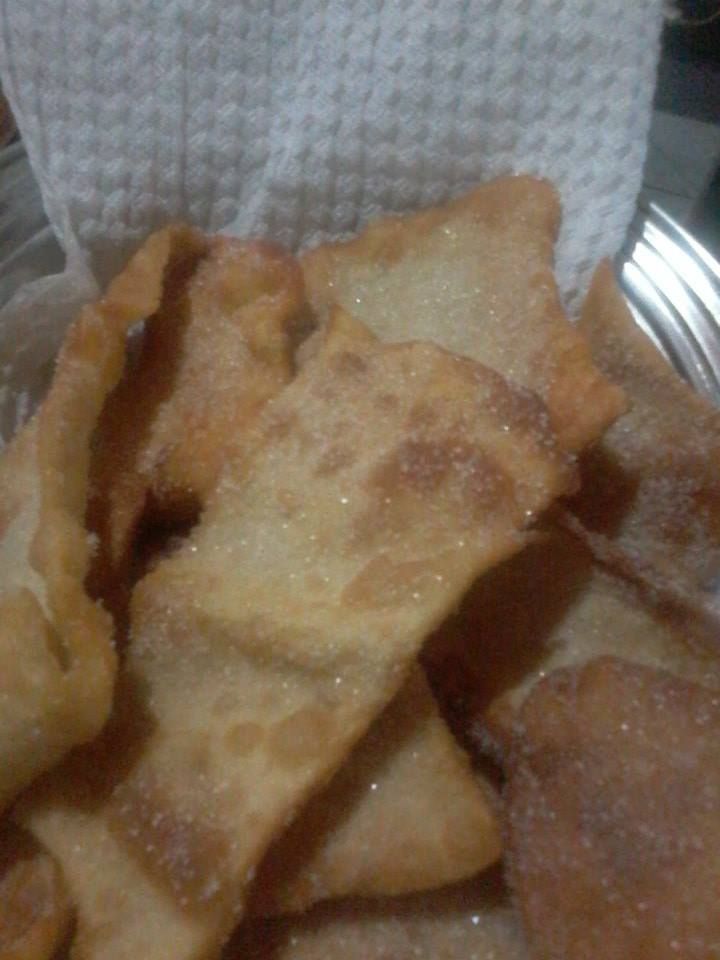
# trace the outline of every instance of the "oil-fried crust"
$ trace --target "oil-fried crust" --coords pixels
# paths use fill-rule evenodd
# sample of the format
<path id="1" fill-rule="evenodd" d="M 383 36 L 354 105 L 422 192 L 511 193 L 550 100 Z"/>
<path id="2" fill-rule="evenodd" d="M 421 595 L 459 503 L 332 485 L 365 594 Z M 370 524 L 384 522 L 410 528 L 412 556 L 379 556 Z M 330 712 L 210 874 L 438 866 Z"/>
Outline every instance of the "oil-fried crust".
<path id="1" fill-rule="evenodd" d="M 293 333 L 301 320 L 304 303 L 301 272 L 295 259 L 268 244 L 210 237 L 199 260 L 166 280 L 162 306 L 146 324 L 140 355 L 105 406 L 94 440 L 90 525 L 99 538 L 90 584 L 122 621 L 137 563 L 140 514 L 145 527 L 162 522 L 161 532 L 180 529 L 186 515 L 196 516 L 216 485 L 224 462 L 238 454 L 248 437 L 248 427 L 263 407 L 291 378 Z M 315 900 L 344 895 L 408 892 L 456 881 L 481 869 L 500 855 L 499 830 L 487 787 L 470 772 L 468 759 L 453 741 L 417 671 L 377 726 L 347 761 L 344 769 L 280 845 L 255 884 L 265 892 L 253 902 L 255 911 L 275 913 L 303 909 Z M 426 825 L 417 831 L 415 816 Z"/>
<path id="2" fill-rule="evenodd" d="M 314 791 L 323 786 L 400 687 L 426 635 L 454 605 L 476 575 L 520 547 L 529 521 L 574 482 L 565 453 L 556 448 L 542 403 L 489 370 L 428 344 L 385 345 L 375 342 L 346 317 L 337 315 L 327 330 L 327 341 L 252 427 L 251 452 L 231 463 L 188 541 L 137 585 L 134 591 L 126 679 L 133 692 L 115 744 L 102 802 L 89 810 L 71 798 L 98 792 L 61 775 L 58 790 L 29 800 L 22 818 L 59 858 L 78 907 L 77 956 L 107 959 L 136 954 L 148 960 L 213 955 L 239 918 L 253 874 L 268 846 Z M 95 761 L 90 776 L 103 778 Z"/>
<path id="3" fill-rule="evenodd" d="M 423 656 L 435 694 L 462 740 L 474 750 L 490 748 L 505 757 L 518 709 L 535 684 L 558 668 L 581 665 L 598 656 L 612 655 L 663 669 L 720 691 L 720 657 L 707 647 L 707 627 L 682 608 L 676 608 L 600 566 L 584 542 L 558 527 L 549 529 L 517 555 L 486 574 L 469 591 L 458 610 L 426 644 Z"/>
<path id="4" fill-rule="evenodd" d="M 149 524 L 177 522 L 194 517 L 217 482 L 224 461 L 243 440 L 248 423 L 291 378 L 293 326 L 304 302 L 301 272 L 294 258 L 269 244 L 222 237 L 203 237 L 195 258 L 180 264 L 168 277 L 160 304 L 145 326 L 138 355 L 104 408 L 95 436 L 91 469 L 90 525 L 100 540 L 91 583 L 94 591 L 119 612 L 118 585 L 127 577 L 140 519 L 147 512 Z"/>
<path id="5" fill-rule="evenodd" d="M 470 881 L 421 895 L 373 900 L 352 899 L 321 905 L 304 915 L 243 924 L 223 954 L 223 960 L 386 960 L 466 960 L 530 960 L 520 920 L 494 870 Z"/>
<path id="6" fill-rule="evenodd" d="M 4 454 L 0 467 L 3 512 L 0 545 L 0 759 L 0 807 L 9 801 L 20 789 L 59 760 L 68 749 L 97 735 L 111 708 L 115 664 L 110 617 L 89 598 L 84 585 L 91 552 L 85 522 L 91 438 L 105 400 L 122 373 L 128 329 L 158 308 L 166 265 L 192 247 L 196 234 L 183 228 L 171 228 L 150 238 L 100 301 L 85 308 L 69 330 L 59 356 L 52 386 L 35 417 Z"/>
<path id="7" fill-rule="evenodd" d="M 600 369 L 624 388 L 631 403 L 630 410 L 608 431 L 601 443 L 582 460 L 582 488 L 569 506 L 588 531 L 605 539 L 603 554 L 610 563 L 615 553 L 618 568 L 678 596 L 686 595 L 699 604 L 713 599 L 720 570 L 720 412 L 681 380 L 634 321 L 618 289 L 609 263 L 603 263 L 597 270 L 582 311 L 580 326 L 588 339 Z"/>
<path id="8" fill-rule="evenodd" d="M 534 956 L 541 960 L 628 960 L 705 960 L 715 952 L 720 936 L 717 893 L 720 885 L 720 700 L 718 694 L 667 673 L 614 658 L 602 658 L 583 667 L 558 671 L 535 688 L 522 709 L 509 769 L 507 808 L 510 875 Z"/>
<path id="9" fill-rule="evenodd" d="M 324 791 L 314 797 L 289 830 L 276 842 L 258 869 L 248 913 L 262 917 L 302 911 L 318 901 L 353 896 L 391 896 L 440 887 L 474 875 L 498 860 L 501 854 L 500 825 L 494 808 L 500 805 L 489 783 L 476 774 L 440 716 L 421 669 L 416 665 L 399 693 L 374 724 Z"/>
<path id="10" fill-rule="evenodd" d="M 58 865 L 49 854 L 37 846 L 30 837 L 7 822 L 0 832 L 0 960 L 48 960 L 55 955 L 69 931 L 72 918 L 72 909 Z"/>
<path id="11" fill-rule="evenodd" d="M 560 443 L 568 450 L 579 451 L 598 438 L 625 407 L 622 391 L 610 383 L 593 363 L 586 340 L 568 320 L 561 305 L 553 271 L 553 250 L 560 219 L 559 200 L 550 183 L 525 176 L 499 178 L 448 204 L 407 217 L 391 218 L 371 224 L 359 237 L 343 243 L 327 244 L 304 254 L 302 261 L 309 301 L 321 317 L 335 303 L 363 321 L 383 340 L 427 339 L 493 368 L 514 382 L 538 393 L 547 405 Z"/>

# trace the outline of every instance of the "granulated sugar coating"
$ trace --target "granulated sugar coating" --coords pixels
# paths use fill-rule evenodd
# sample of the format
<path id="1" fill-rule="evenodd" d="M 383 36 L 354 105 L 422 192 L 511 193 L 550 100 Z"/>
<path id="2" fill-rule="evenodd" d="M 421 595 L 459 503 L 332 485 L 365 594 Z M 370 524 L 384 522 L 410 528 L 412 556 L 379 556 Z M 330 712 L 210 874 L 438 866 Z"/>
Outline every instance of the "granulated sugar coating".
<path id="1" fill-rule="evenodd" d="M 521 711 L 508 772 L 507 803 L 509 874 L 521 910 L 534 958 L 546 960 L 712 960 L 720 952 L 720 695 L 662 671 L 605 657 L 580 668 L 560 670 L 534 688 Z"/>
<path id="2" fill-rule="evenodd" d="M 94 438 L 90 472 L 89 524 L 98 540 L 90 575 L 91 589 L 123 624 L 129 595 L 141 550 L 159 560 L 147 531 L 157 530 L 161 554 L 172 552 L 166 534 L 193 518 L 216 484 L 222 463 L 246 441 L 248 425 L 272 394 L 277 393 L 291 377 L 291 342 L 303 307 L 301 271 L 294 258 L 267 244 L 196 235 L 194 245 L 165 272 L 158 310 L 145 322 L 139 347 L 103 409 Z M 277 913 L 282 902 L 296 909 L 329 896 L 413 891 L 469 876 L 500 856 L 499 827 L 482 784 L 477 781 L 437 711 L 430 693 L 417 681 L 404 686 L 387 720 L 348 761 L 338 784 L 322 796 L 322 816 L 295 825 L 301 848 L 292 857 L 293 835 L 278 849 L 272 872 L 273 891 L 264 908 Z M 21 480 L 24 511 L 33 510 L 32 479 L 12 473 Z M 252 739 L 249 729 L 239 728 L 231 734 L 239 751 Z M 414 829 L 413 817 L 420 817 L 428 826 L 421 834 Z M 22 577 L 33 569 L 19 563 L 14 574 Z M 15 463 L 15 452 L 4 461 L 6 469 Z M 184 537 L 175 535 L 171 539 L 178 548 Z M 21 515 L 15 527 L 24 530 Z M 373 842 L 381 831 L 385 841 Z M 312 843 L 315 857 L 307 856 Z"/>
<path id="3" fill-rule="evenodd" d="M 97 303 L 87 305 L 69 329 L 57 361 L 53 384 L 34 418 L 13 441 L 0 462 L 0 810 L 35 778 L 56 764 L 70 748 L 96 737 L 111 711 L 115 670 L 112 619 L 89 597 L 84 583 L 92 551 L 85 524 L 91 439 L 103 406 L 123 370 L 129 329 L 158 308 L 164 271 L 188 256 L 200 240 L 193 230 L 177 227 L 158 232 L 146 242 Z"/>
<path id="4" fill-rule="evenodd" d="M 468 882 L 423 895 L 391 899 L 342 901 L 317 908 L 300 917 L 250 922 L 241 928 L 223 955 L 223 960 L 530 960 L 518 919 L 495 871 Z"/>
<path id="5" fill-rule="evenodd" d="M 78 939 L 86 959 L 190 960 L 216 954 L 239 919 L 260 858 L 313 792 L 323 786 L 401 686 L 427 634 L 448 614 L 477 575 L 522 546 L 531 519 L 572 486 L 574 477 L 565 453 L 556 447 L 542 403 L 481 366 L 428 344 L 381 344 L 357 323 L 338 313 L 324 331 L 325 340 L 290 385 L 271 401 L 253 427 L 244 454 L 230 461 L 199 522 L 181 548 L 160 562 L 134 589 L 124 678 L 134 693 L 119 724 L 127 745 L 107 751 L 115 775 L 110 791 L 89 811 L 67 800 L 73 772 L 58 774 L 58 788 L 27 800 L 22 818 L 58 857 L 77 906 Z"/>
<path id="6" fill-rule="evenodd" d="M 460 749 L 440 715 L 421 668 L 416 664 L 400 692 L 376 721 L 325 790 L 313 798 L 308 807 L 272 847 L 257 873 L 248 910 L 252 916 L 272 916 L 302 911 L 317 901 L 350 896 L 383 896 L 433 889 L 474 875 L 500 858 L 502 850 L 499 819 L 496 812 L 499 801 L 489 783 L 472 770 L 468 756 Z"/>
<path id="7" fill-rule="evenodd" d="M 459 609 L 426 644 L 423 655 L 434 690 L 461 738 L 470 745 L 493 743 L 502 750 L 507 744 L 516 712 L 536 682 L 560 667 L 581 665 L 598 656 L 611 655 L 663 669 L 720 691 L 720 657 L 704 648 L 704 634 L 696 635 L 694 622 L 681 611 L 672 611 L 597 564 L 585 544 L 562 529 L 547 529 L 538 540 L 478 580 L 464 599 Z"/>
<path id="8" fill-rule="evenodd" d="M 615 283 L 610 265 L 604 263 L 596 273 L 579 325 L 591 344 L 593 357 L 605 374 L 625 389 L 632 407 L 606 434 L 599 445 L 582 458 L 582 488 L 572 503 L 572 509 L 589 530 L 605 535 L 613 548 L 621 550 L 626 562 L 642 571 L 649 567 L 658 576 L 677 586 L 714 594 L 720 574 L 720 412 L 688 387 L 674 372 L 634 321 Z"/>
<path id="9" fill-rule="evenodd" d="M 0 941 L 27 929 L 35 939 L 22 960 L 48 960 L 71 909 L 74 921 L 65 944 L 74 960 L 220 960 L 353 960 L 720 960 L 720 660 L 710 590 L 720 556 L 720 418 L 676 380 L 634 330 L 607 269 L 600 272 L 582 319 L 598 356 L 561 310 L 551 264 L 559 211 L 552 187 L 529 177 L 507 177 L 437 209 L 373 225 L 354 241 L 324 246 L 297 259 L 264 243 L 212 238 L 180 226 L 152 235 L 127 269 L 69 331 L 46 404 L 0 460 L 0 567 L 0 804 L 46 848 L 0 876 L 12 914 L 0 896 Z M 577 456 L 583 459 L 586 489 L 578 491 Z M 635 405 L 626 417 L 624 384 Z"/>
<path id="10" fill-rule="evenodd" d="M 487 184 L 448 205 L 403 218 L 392 218 L 373 224 L 350 242 L 324 245 L 302 256 L 309 301 L 319 313 L 335 302 L 369 326 L 383 341 L 429 340 L 490 367 L 512 381 L 536 392 L 545 402 L 562 446 L 577 451 L 597 438 L 623 409 L 622 391 L 610 384 L 593 364 L 586 342 L 568 321 L 562 309 L 552 267 L 554 244 L 560 218 L 559 201 L 549 183 L 528 177 L 506 177 Z"/>
<path id="11" fill-rule="evenodd" d="M 121 619 L 128 599 L 130 570 L 139 526 L 194 517 L 216 484 L 223 461 L 242 444 L 247 426 L 267 401 L 291 379 L 291 327 L 303 304 L 301 272 L 295 258 L 266 244 L 219 237 L 201 239 L 193 253 L 166 273 L 159 309 L 146 322 L 136 363 L 128 365 L 122 380 L 105 405 L 94 439 L 90 473 L 91 495 L 87 521 L 100 542 L 91 569 L 90 589 Z"/>
<path id="12" fill-rule="evenodd" d="M 271 396 L 279 392 L 292 377 L 291 348 L 304 306 L 301 271 L 295 258 L 265 243 L 206 237 L 193 256 L 166 273 L 161 306 L 146 322 L 135 363 L 128 363 L 120 384 L 106 403 L 95 437 L 91 467 L 92 495 L 88 521 L 100 540 L 91 571 L 91 588 L 124 624 L 132 580 L 147 563 L 137 563 L 140 550 L 158 563 L 157 544 L 162 555 L 182 546 L 183 536 L 167 537 L 167 530 L 185 533 L 217 483 L 223 462 L 238 454 L 248 437 L 248 426 Z M 500 856 L 499 826 L 484 791 L 441 718 L 418 670 L 346 764 L 338 779 L 313 805 L 308 819 L 301 817 L 255 884 L 266 892 L 260 909 L 274 913 L 301 909 L 319 899 L 356 894 L 373 895 L 414 891 L 453 882 L 476 872 Z M 252 728 L 240 726 L 228 734 L 239 753 L 252 746 Z M 343 454 L 337 451 L 325 458 L 325 472 L 342 466 Z M 421 833 L 414 827 L 417 818 L 426 825 Z"/>

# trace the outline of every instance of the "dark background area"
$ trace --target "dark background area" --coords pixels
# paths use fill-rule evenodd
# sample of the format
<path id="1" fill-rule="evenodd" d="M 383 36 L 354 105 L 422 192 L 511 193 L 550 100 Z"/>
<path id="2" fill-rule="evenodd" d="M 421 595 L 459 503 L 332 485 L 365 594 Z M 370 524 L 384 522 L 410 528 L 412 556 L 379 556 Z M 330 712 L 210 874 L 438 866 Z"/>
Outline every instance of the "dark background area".
<path id="1" fill-rule="evenodd" d="M 668 23 L 664 29 L 662 50 L 655 101 L 656 109 L 708 123 L 720 124 L 720 0 L 686 0 L 677 4 L 681 17 Z M 687 226 L 717 254 L 720 250 L 720 166 L 718 166 L 694 206 Z"/>
<path id="2" fill-rule="evenodd" d="M 681 8 L 687 12 L 683 19 L 669 22 L 664 29 L 662 58 L 660 63 L 655 105 L 659 109 L 713 123 L 720 122 L 720 0 L 716 0 L 712 3 L 706 2 L 684 3 Z"/>

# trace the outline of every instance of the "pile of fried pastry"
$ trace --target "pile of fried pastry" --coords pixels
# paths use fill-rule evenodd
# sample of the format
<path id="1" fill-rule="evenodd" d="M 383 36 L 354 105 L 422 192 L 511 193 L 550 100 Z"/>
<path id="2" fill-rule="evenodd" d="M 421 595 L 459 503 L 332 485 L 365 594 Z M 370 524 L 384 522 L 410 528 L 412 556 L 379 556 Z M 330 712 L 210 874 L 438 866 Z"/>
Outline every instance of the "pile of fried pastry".
<path id="1" fill-rule="evenodd" d="M 83 960 L 622 960 L 720 957 L 720 633 L 715 590 L 720 564 L 720 415 L 676 376 L 630 316 L 606 262 L 599 266 L 577 325 L 561 308 L 552 265 L 560 208 L 552 187 L 528 176 L 498 179 L 443 207 L 373 224 L 355 239 L 311 249 L 298 259 L 273 246 L 172 226 L 150 236 L 97 303 L 87 306 L 67 332 L 47 396 L 0 459 L 0 960 L 67 957 Z"/>

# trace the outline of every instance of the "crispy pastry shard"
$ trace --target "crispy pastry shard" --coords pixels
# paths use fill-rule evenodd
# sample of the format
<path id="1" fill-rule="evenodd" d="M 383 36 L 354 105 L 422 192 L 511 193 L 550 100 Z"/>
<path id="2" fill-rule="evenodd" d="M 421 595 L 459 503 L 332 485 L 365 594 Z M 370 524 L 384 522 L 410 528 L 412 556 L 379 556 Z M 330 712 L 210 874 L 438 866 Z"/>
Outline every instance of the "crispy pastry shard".
<path id="1" fill-rule="evenodd" d="M 248 922 L 240 928 L 222 956 L 226 960 L 389 960 L 530 960 L 519 920 L 495 872 L 468 882 L 421 895 L 381 900 L 351 900 L 323 905 L 302 916 Z"/>
<path id="2" fill-rule="evenodd" d="M 475 874 L 499 858 L 501 851 L 500 829 L 492 808 L 490 784 L 482 784 L 441 718 L 421 668 L 415 667 L 404 687 L 374 724 L 324 792 L 312 799 L 307 809 L 271 849 L 257 875 L 249 911 L 259 916 L 301 911 L 317 901 L 341 897 L 390 895 L 440 887 Z"/>
<path id="3" fill-rule="evenodd" d="M 597 564 L 587 547 L 579 540 L 560 529 L 551 529 L 521 552 L 478 580 L 459 609 L 426 645 L 424 657 L 434 689 L 461 738 L 471 744 L 488 735 L 496 746 L 506 747 L 516 712 L 536 682 L 558 668 L 583 664 L 605 653 L 664 669 L 720 691 L 720 659 L 705 647 L 703 630 L 683 611 L 655 601 Z"/>
<path id="4" fill-rule="evenodd" d="M 561 670 L 536 687 L 523 708 L 509 772 L 508 803 L 510 876 L 520 905 L 533 955 L 542 960 L 571 957 L 586 960 L 706 960 L 715 954 L 720 940 L 720 696 L 664 672 L 606 657 L 579 669 Z"/>
<path id="5" fill-rule="evenodd" d="M 573 482 L 564 454 L 556 449 L 539 401 L 483 367 L 426 344 L 383 345 L 339 315 L 329 326 L 325 344 L 263 412 L 246 455 L 229 463 L 217 491 L 185 545 L 135 587 L 125 681 L 136 699 L 119 723 L 126 769 L 93 809 L 76 800 L 85 788 L 65 774 L 62 787 L 29 799 L 22 817 L 59 858 L 78 909 L 78 953 L 84 957 L 194 958 L 216 955 L 241 914 L 248 885 L 268 846 L 314 790 L 323 785 L 401 686 L 426 634 L 442 620 L 477 574 L 522 546 L 524 525 Z"/>
<path id="6" fill-rule="evenodd" d="M 605 537 L 609 547 L 640 572 L 651 569 L 650 576 L 687 589 L 714 592 L 720 572 L 720 413 L 679 378 L 635 323 L 615 283 L 610 263 L 599 266 L 582 312 L 580 326 L 588 338 L 599 367 L 626 390 L 632 408 L 608 432 L 600 444 L 585 457 L 582 467 L 583 482 L 579 495 L 572 501 L 572 508 L 587 530 Z"/>
<path id="7" fill-rule="evenodd" d="M 21 831 L 9 824 L 5 824 L 0 833 L 0 960 L 48 960 L 55 955 L 69 929 L 72 913 L 60 872 L 54 860 Z"/>
<path id="8" fill-rule="evenodd" d="M 367 325 L 385 341 L 428 340 L 472 358 L 539 394 L 549 409 L 555 431 L 564 447 L 577 452 L 598 437 L 623 409 L 622 392 L 608 382 L 592 362 L 586 341 L 566 319 L 560 303 L 552 267 L 553 249 L 560 218 L 559 204 L 553 188 L 546 182 L 523 176 L 497 179 L 444 206 L 406 217 L 388 219 L 370 225 L 359 238 L 310 250 L 302 259 L 308 298 L 321 317 L 330 305 L 339 304 Z"/>
<path id="9" fill-rule="evenodd" d="M 302 277 L 296 260 L 267 245 L 213 237 L 199 261 L 168 284 L 161 307 L 146 325 L 139 356 L 106 404 L 95 438 L 91 476 L 94 488 L 89 523 L 99 538 L 92 578 L 93 588 L 122 620 L 137 556 L 138 525 L 162 522 L 171 529 L 204 504 L 217 481 L 222 463 L 241 448 L 250 425 L 268 399 L 290 380 L 292 335 L 302 316 Z M 500 855 L 499 831 L 486 788 L 469 770 L 469 763 L 448 732 L 418 671 L 414 676 L 334 781 L 276 850 L 261 873 L 255 909 L 273 912 L 301 909 L 318 899 L 344 895 L 409 892 L 459 880 L 484 868 Z"/>
<path id="10" fill-rule="evenodd" d="M 245 429 L 267 400 L 290 380 L 292 328 L 303 302 L 302 277 L 296 259 L 266 244 L 217 237 L 203 239 L 202 255 L 169 278 L 161 306 L 146 324 L 139 355 L 105 406 L 95 438 L 91 474 L 90 525 L 100 540 L 91 585 L 119 616 L 127 599 L 127 582 L 134 541 L 142 515 L 167 523 L 193 518 L 215 485 L 223 462 L 242 441 Z"/>
<path id="11" fill-rule="evenodd" d="M 196 234 L 179 228 L 152 236 L 99 303 L 86 307 L 67 333 L 50 391 L 32 422 L 21 432 L 0 461 L 0 488 L 3 511 L 0 547 L 0 808 L 31 780 L 57 762 L 69 748 L 96 735 L 110 711 L 115 664 L 110 617 L 88 597 L 84 585 L 91 550 L 84 522 L 91 437 L 107 394 L 113 389 L 122 372 L 128 328 L 158 309 L 167 265 L 192 255 Z"/>

